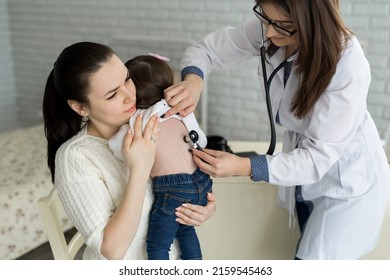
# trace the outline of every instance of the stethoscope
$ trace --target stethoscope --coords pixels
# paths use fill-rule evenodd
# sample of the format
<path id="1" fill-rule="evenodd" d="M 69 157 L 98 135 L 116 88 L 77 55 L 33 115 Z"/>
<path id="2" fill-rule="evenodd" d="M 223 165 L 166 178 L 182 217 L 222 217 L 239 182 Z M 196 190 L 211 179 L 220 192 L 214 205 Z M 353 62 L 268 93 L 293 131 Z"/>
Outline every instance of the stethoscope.
<path id="1" fill-rule="evenodd" d="M 276 141 L 276 135 L 274 119 L 273 117 L 270 96 L 270 89 L 272 80 L 279 70 L 285 67 L 289 63 L 293 61 L 298 55 L 298 52 L 295 52 L 282 62 L 279 65 L 271 74 L 268 79 L 267 77 L 266 64 L 265 66 L 266 60 L 265 56 L 266 54 L 265 47 L 264 32 L 264 28 L 262 23 L 261 28 L 262 33 L 261 38 L 261 44 L 260 51 L 261 65 L 263 73 L 263 79 L 265 91 L 267 109 L 269 118 L 271 133 L 271 137 L 269 146 L 268 150 L 265 154 L 273 155 L 275 149 Z"/>
<path id="2" fill-rule="evenodd" d="M 272 111 L 272 107 L 270 97 L 270 91 L 271 83 L 274 77 L 280 69 L 284 68 L 287 64 L 291 62 L 298 56 L 298 52 L 296 51 L 286 59 L 282 62 L 275 69 L 267 79 L 266 64 L 265 66 L 266 60 L 265 56 L 266 54 L 265 48 L 264 31 L 263 24 L 261 24 L 261 31 L 262 31 L 260 52 L 261 64 L 262 69 L 263 73 L 263 79 L 265 91 L 267 109 L 268 113 L 271 132 L 271 137 L 269 146 L 268 150 L 265 154 L 273 155 L 275 149 L 276 141 L 276 136 L 275 125 L 273 116 Z M 184 141 L 187 143 L 192 142 L 193 147 L 197 149 L 202 151 L 202 149 L 197 142 L 199 138 L 198 134 L 195 130 L 191 130 L 188 135 L 184 136 Z"/>
<path id="3" fill-rule="evenodd" d="M 187 143 L 191 142 L 193 147 L 201 151 L 203 150 L 199 144 L 196 142 L 199 140 L 199 136 L 197 132 L 195 130 L 191 130 L 188 134 L 189 135 L 184 136 L 183 140 Z"/>

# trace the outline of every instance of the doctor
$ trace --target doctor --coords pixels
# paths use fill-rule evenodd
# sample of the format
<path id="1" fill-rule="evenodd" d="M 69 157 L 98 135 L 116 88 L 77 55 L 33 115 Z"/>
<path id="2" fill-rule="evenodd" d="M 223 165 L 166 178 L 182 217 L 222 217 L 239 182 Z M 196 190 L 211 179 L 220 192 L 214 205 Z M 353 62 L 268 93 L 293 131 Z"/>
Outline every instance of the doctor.
<path id="1" fill-rule="evenodd" d="M 285 127 L 282 152 L 245 158 L 214 150 L 192 151 L 195 161 L 202 170 L 216 177 L 239 176 L 251 176 L 252 181 L 263 181 L 283 186 L 278 195 L 286 207 L 296 211 L 302 236 L 297 246 L 296 259 L 358 259 L 375 248 L 380 234 L 390 186 L 389 168 L 376 127 L 368 111 L 366 102 L 370 81 L 370 68 L 358 40 L 345 26 L 340 16 L 337 0 L 257 0 L 253 10 L 257 17 L 236 28 L 227 27 L 206 36 L 203 41 L 187 50 L 183 58 L 182 82 L 167 89 L 165 93 L 169 104 L 174 107 L 167 115 L 179 112 L 184 116 L 193 110 L 199 101 L 204 79 L 215 67 L 231 69 L 252 58 L 259 56 L 262 39 L 262 25 L 264 29 L 266 55 L 265 60 L 266 71 L 259 65 L 259 77 L 262 82 L 264 71 L 270 75 L 285 59 L 293 57 L 275 76 L 270 86 L 270 99 L 272 106 L 272 119 L 279 125 Z"/>

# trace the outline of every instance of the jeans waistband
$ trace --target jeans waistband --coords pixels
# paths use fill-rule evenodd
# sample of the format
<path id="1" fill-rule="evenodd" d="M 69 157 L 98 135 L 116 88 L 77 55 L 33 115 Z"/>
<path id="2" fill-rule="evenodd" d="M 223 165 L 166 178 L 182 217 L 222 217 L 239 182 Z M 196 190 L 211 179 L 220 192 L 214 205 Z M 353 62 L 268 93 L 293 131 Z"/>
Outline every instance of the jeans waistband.
<path id="1" fill-rule="evenodd" d="M 152 179 L 153 185 L 163 186 L 179 184 L 192 183 L 196 182 L 209 175 L 203 172 L 198 168 L 191 174 L 187 173 L 170 174 L 168 175 L 157 176 L 153 178 Z"/>

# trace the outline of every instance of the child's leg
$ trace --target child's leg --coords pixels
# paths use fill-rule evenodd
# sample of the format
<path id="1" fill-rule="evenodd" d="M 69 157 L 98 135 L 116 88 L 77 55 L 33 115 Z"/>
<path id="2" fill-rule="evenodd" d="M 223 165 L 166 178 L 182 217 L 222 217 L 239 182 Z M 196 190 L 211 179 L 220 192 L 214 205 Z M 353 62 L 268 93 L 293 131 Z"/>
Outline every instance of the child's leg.
<path id="1" fill-rule="evenodd" d="M 179 226 L 175 220 L 175 216 L 163 214 L 159 209 L 155 209 L 151 214 L 149 222 L 149 227 L 147 239 L 147 251 L 149 260 L 169 260 L 169 252 Z"/>
<path id="2" fill-rule="evenodd" d="M 181 255 L 181 259 L 184 260 L 200 260 L 202 259 L 202 255 L 199 241 L 197 235 L 193 226 L 179 225 L 179 228 L 176 237 L 178 241 L 180 247 Z"/>
<path id="3" fill-rule="evenodd" d="M 207 205 L 207 192 L 211 191 L 212 181 L 209 176 L 198 169 L 192 174 L 180 174 L 166 175 L 153 178 L 153 182 L 156 199 L 151 215 L 149 225 L 149 231 L 147 239 L 147 250 L 149 259 L 168 259 L 168 253 L 171 245 L 176 235 L 179 242 L 182 259 L 201 259 L 202 257 L 198 238 L 195 231 L 194 227 L 180 225 L 180 233 L 179 230 L 179 224 L 176 222 L 175 209 L 185 203 L 189 203 L 203 205 Z"/>

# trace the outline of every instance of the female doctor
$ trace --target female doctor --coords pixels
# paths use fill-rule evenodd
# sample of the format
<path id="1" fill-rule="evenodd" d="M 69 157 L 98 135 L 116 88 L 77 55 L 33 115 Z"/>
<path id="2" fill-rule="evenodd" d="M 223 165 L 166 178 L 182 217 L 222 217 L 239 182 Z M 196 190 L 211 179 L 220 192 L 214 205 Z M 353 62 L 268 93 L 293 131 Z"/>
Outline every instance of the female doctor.
<path id="1" fill-rule="evenodd" d="M 278 195 L 287 208 L 296 210 L 301 233 L 295 259 L 359 259 L 376 246 L 381 230 L 390 184 L 389 168 L 376 127 L 368 111 L 366 102 L 370 81 L 370 69 L 359 42 L 345 26 L 340 16 L 337 0 L 257 0 L 253 10 L 257 17 L 236 28 L 227 27 L 206 36 L 203 41 L 187 50 L 183 58 L 182 82 L 167 89 L 165 93 L 169 104 L 174 107 L 166 116 L 178 112 L 184 116 L 193 111 L 199 100 L 204 78 L 215 68 L 231 69 L 248 60 L 261 54 L 262 41 L 264 41 L 264 63 L 260 63 L 258 72 L 261 82 L 266 77 L 262 90 L 269 89 L 272 115 L 271 119 L 285 128 L 282 152 L 243 158 L 224 152 L 206 149 L 202 152 L 194 149 L 193 156 L 200 169 L 216 177 L 239 176 L 251 176 L 252 181 L 263 181 L 282 186 Z M 268 83 L 274 74 L 272 82 Z"/>

